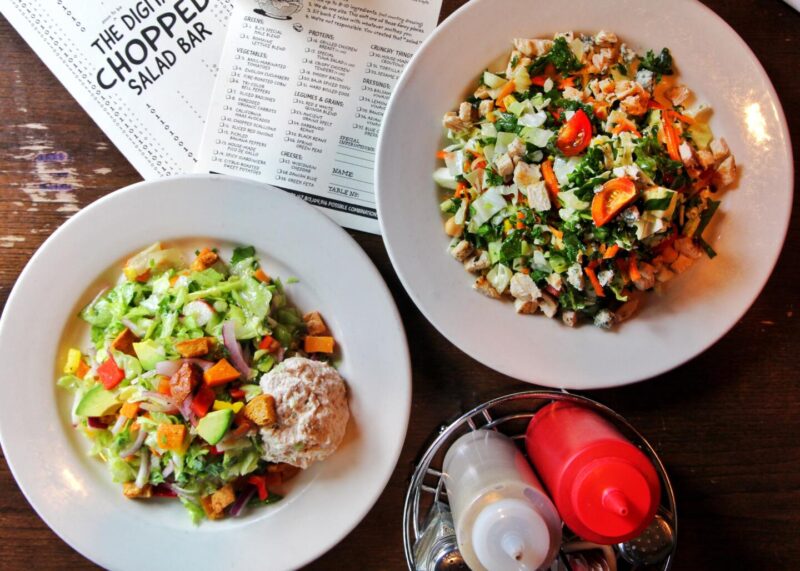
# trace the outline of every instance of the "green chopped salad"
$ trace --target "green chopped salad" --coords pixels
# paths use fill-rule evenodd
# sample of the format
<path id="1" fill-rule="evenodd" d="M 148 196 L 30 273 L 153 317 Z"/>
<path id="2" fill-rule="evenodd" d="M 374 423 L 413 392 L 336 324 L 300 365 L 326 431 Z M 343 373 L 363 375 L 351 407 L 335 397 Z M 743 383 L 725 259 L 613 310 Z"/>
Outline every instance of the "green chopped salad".
<path id="1" fill-rule="evenodd" d="M 257 378 L 287 357 L 298 355 L 327 361 L 335 346 L 318 312 L 303 315 L 290 304 L 280 279 L 269 276 L 261 266 L 253 247 L 236 248 L 227 264 L 212 248 L 199 249 L 189 265 L 182 250 L 157 243 L 126 261 L 119 283 L 100 293 L 79 315 L 91 328 L 91 347 L 69 349 L 59 386 L 73 393 L 72 424 L 91 442 L 90 454 L 106 463 L 114 482 L 121 483 L 125 497 L 141 499 L 160 497 L 176 498 L 185 506 L 194 521 L 240 515 L 248 506 L 268 505 L 282 499 L 276 490 L 297 471 L 295 467 L 264 461 L 259 429 L 276 423 L 274 397 L 262 393 Z"/>
<path id="2" fill-rule="evenodd" d="M 476 276 L 475 289 L 493 299 L 510 298 L 519 314 L 543 313 L 572 327 L 583 320 L 607 329 L 635 313 L 643 292 L 654 290 L 689 268 L 699 257 L 717 255 L 703 234 L 719 206 L 718 192 L 736 181 L 736 163 L 724 139 L 715 139 L 708 125 L 709 109 L 694 105 L 691 90 L 676 81 L 670 49 L 638 55 L 610 32 L 602 31 L 593 36 L 564 33 L 549 39 L 516 39 L 505 69 L 483 72 L 474 94 L 443 118 L 448 144 L 437 155 L 443 163 L 432 175 L 444 194 L 441 206 L 452 255 Z"/>

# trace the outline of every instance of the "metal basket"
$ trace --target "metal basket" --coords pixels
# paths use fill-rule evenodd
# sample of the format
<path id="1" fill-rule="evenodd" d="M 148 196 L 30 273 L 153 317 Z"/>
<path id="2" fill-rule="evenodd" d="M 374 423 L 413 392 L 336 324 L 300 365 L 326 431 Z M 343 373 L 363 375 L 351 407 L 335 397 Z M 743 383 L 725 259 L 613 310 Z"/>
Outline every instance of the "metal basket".
<path id="1" fill-rule="evenodd" d="M 590 399 L 564 392 L 542 390 L 517 393 L 493 399 L 475 408 L 443 427 L 418 462 L 411 478 L 405 501 L 403 522 L 404 530 L 404 548 L 409 569 L 413 570 L 415 566 L 413 547 L 420 536 L 429 511 L 435 500 L 447 501 L 441 469 L 444 457 L 451 444 L 466 432 L 482 428 L 496 430 L 509 436 L 524 450 L 522 444 L 529 421 L 540 408 L 553 401 L 571 402 L 591 408 L 612 422 L 630 441 L 636 445 L 650 458 L 661 480 L 662 495 L 659 512 L 672 526 L 675 539 L 671 553 L 658 565 L 649 569 L 669 570 L 672 566 L 677 540 L 678 523 L 674 494 L 669 478 L 658 456 L 642 435 L 621 416 L 607 407 Z M 632 569 L 624 560 L 618 557 L 618 570 Z M 568 534 L 565 527 L 565 541 L 576 536 Z"/>

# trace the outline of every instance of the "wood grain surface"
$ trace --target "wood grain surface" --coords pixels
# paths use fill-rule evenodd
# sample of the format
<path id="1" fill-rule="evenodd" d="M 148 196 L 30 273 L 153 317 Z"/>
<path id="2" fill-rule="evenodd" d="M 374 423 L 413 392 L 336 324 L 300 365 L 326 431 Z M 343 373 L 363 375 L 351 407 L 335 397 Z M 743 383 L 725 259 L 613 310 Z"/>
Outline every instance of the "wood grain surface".
<path id="1" fill-rule="evenodd" d="M 800 566 L 800 407 L 798 289 L 800 281 L 798 216 L 795 210 L 786 246 L 774 273 L 757 302 L 731 332 L 709 350 L 687 364 L 656 379 L 624 388 L 586 393 L 622 413 L 651 441 L 665 463 L 675 485 L 680 517 L 680 539 L 675 569 L 793 569 Z M 0 19 L 0 301 L 3 305 L 23 266 L 48 235 L 80 208 L 118 188 L 141 178 L 4 19 Z M 433 329 L 414 306 L 394 274 L 380 237 L 353 233 L 389 283 L 404 320 L 413 359 L 414 399 L 407 441 L 393 478 L 373 510 L 347 538 L 308 568 L 313 569 L 405 570 L 402 546 L 401 516 L 403 497 L 414 460 L 439 424 L 487 399 L 530 387 L 489 370 L 455 348 Z M 797 154 L 800 137 L 800 57 L 800 15 L 780 0 L 707 1 L 744 39 L 764 65 L 782 100 Z M 4 459 L 0 458 L 0 569 L 87 569 L 95 567 L 59 539 L 37 516 L 20 492 Z M 445 0 L 443 17 L 462 4 L 463 0 Z M 31 382 L 27 379 L 2 379 L 2 383 Z"/>

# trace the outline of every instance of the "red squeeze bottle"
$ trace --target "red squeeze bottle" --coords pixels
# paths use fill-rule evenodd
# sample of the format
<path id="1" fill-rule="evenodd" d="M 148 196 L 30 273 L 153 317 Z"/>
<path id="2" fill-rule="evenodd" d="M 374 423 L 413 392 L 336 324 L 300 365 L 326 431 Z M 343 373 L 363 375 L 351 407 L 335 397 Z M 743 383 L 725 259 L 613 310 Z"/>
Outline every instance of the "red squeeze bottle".
<path id="1" fill-rule="evenodd" d="M 539 410 L 529 424 L 526 435 L 526 446 L 529 457 L 549 492 L 565 524 L 581 538 L 598 544 L 609 545 L 627 541 L 640 535 L 653 519 L 660 501 L 660 485 L 659 478 L 650 460 L 609 422 L 591 410 L 573 403 L 553 402 Z"/>

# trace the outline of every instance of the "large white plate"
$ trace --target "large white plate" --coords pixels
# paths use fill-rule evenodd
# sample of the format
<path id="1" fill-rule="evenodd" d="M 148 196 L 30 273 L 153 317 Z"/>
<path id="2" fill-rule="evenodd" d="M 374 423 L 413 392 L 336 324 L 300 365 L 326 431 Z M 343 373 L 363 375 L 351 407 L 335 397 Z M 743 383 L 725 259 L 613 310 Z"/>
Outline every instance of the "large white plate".
<path id="1" fill-rule="evenodd" d="M 774 267 L 787 231 L 792 201 L 793 167 L 788 130 L 778 98 L 762 67 L 739 36 L 723 21 L 699 2 L 685 0 L 656 3 L 642 0 L 473 0 L 450 17 L 418 51 L 400 80 L 387 109 L 379 141 L 376 176 L 378 211 L 384 237 L 393 265 L 415 303 L 438 330 L 470 356 L 499 371 L 522 380 L 553 387 L 581 389 L 615 386 L 655 376 L 693 358 L 725 334 L 752 304 Z M 440 195 L 431 180 L 435 153 L 442 143 L 441 116 L 460 102 L 483 69 L 510 50 L 513 37 L 549 37 L 560 31 L 596 32 L 601 29 L 613 31 L 638 51 L 670 47 L 684 83 L 715 109 L 712 125 L 715 134 L 726 138 L 742 170 L 738 188 L 726 194 L 718 216 L 707 234 L 720 256 L 695 265 L 691 271 L 670 283 L 665 296 L 650 295 L 641 314 L 612 333 L 586 326 L 573 330 L 539 316 L 518 317 L 509 305 L 485 298 L 470 289 L 472 278 L 446 254 L 447 239 L 437 206 Z"/>
<path id="2" fill-rule="evenodd" d="M 0 436 L 5 456 L 25 496 L 48 525 L 74 548 L 106 569 L 288 569 L 302 566 L 331 548 L 363 518 L 382 492 L 396 464 L 406 432 L 411 398 L 410 363 L 402 324 L 387 287 L 366 255 L 344 231 L 315 209 L 282 191 L 237 179 L 209 176 L 189 176 L 137 184 L 104 197 L 72 218 L 46 241 L 24 270 L 7 303 L 0 326 Z M 341 347 L 341 372 L 349 384 L 352 416 L 345 441 L 334 456 L 303 473 L 286 499 L 274 507 L 255 510 L 238 519 L 193 526 L 177 501 L 139 502 L 126 500 L 101 463 L 86 456 L 87 444 L 70 427 L 67 399 L 54 383 L 59 365 L 63 365 L 65 340 L 75 336 L 78 304 L 92 299 L 91 282 L 126 256 L 156 240 L 203 238 L 223 244 L 254 244 L 268 269 L 301 279 L 287 291 L 299 308 L 321 310 Z"/>

